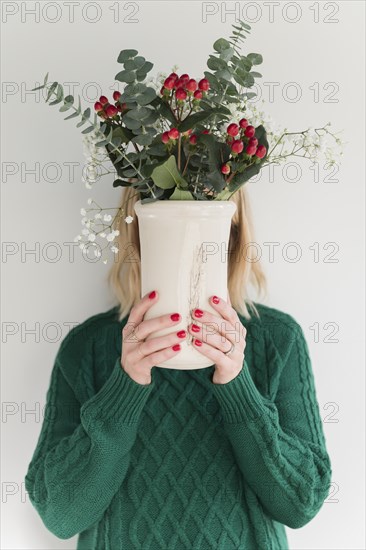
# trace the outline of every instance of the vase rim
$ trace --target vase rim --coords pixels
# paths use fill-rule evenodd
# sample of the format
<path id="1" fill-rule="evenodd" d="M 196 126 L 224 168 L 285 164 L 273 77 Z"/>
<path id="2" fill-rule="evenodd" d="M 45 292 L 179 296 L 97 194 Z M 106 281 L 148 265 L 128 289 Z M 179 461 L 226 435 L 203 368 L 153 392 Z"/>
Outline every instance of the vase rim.
<path id="1" fill-rule="evenodd" d="M 213 201 L 171 200 L 160 200 L 149 202 L 142 204 L 141 200 L 134 202 L 134 208 L 137 215 L 144 212 L 155 213 L 161 212 L 165 216 L 170 214 L 175 216 L 179 212 L 190 213 L 198 217 L 208 214 L 212 215 L 214 210 L 216 216 L 221 214 L 225 216 L 234 214 L 237 207 L 235 202 L 229 200 L 223 201 Z"/>

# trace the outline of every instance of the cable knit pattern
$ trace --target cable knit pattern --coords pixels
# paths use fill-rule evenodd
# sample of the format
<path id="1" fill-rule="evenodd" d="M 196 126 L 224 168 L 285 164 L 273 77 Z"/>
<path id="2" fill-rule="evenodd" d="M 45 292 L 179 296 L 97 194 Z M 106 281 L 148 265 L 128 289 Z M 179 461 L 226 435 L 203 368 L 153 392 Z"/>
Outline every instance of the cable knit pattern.
<path id="1" fill-rule="evenodd" d="M 226 384 L 213 384 L 214 365 L 203 369 L 184 371 L 154 367 L 150 385 L 137 384 L 121 367 L 122 329 L 128 318 L 118 321 L 118 306 L 90 317 L 71 330 L 61 343 L 51 373 L 42 428 L 25 477 L 25 484 L 30 500 L 47 528 L 59 538 L 66 539 L 78 534 L 77 550 L 286 550 L 288 545 L 285 527 L 300 528 L 317 514 L 329 492 L 332 472 L 320 415 L 308 347 L 301 327 L 291 315 L 256 302 L 260 318 L 240 319 L 248 331 L 243 367 L 236 377 Z"/>

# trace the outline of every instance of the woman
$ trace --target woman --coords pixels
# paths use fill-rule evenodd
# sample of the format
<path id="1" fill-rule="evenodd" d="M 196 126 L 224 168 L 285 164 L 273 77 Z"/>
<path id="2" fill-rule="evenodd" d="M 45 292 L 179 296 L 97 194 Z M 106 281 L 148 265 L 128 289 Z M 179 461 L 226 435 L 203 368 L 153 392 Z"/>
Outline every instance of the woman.
<path id="1" fill-rule="evenodd" d="M 258 262 L 247 256 L 229 254 L 228 296 L 210 297 L 215 316 L 204 309 L 192 311 L 192 322 L 184 331 L 173 328 L 179 323 L 179 311 L 144 321 L 145 312 L 160 298 L 155 288 L 140 299 L 140 276 L 138 222 L 132 206 L 139 197 L 133 189 L 126 189 L 122 201 L 127 201 L 125 213 L 134 216 L 133 224 L 120 223 L 119 250 L 127 253 L 113 265 L 109 279 L 116 293 L 119 305 L 89 318 L 71 330 L 62 342 L 56 357 L 47 394 L 46 412 L 41 431 L 25 480 L 30 499 L 48 529 L 60 538 L 67 539 L 79 533 L 77 550 L 155 549 L 160 550 L 185 549 L 260 550 L 289 548 L 284 525 L 300 529 L 316 515 L 329 493 L 331 468 L 320 417 L 308 347 L 301 327 L 291 315 L 248 299 L 248 286 L 251 282 L 259 291 L 265 287 L 265 278 Z M 229 250 L 237 253 L 253 240 L 251 215 L 246 192 L 243 187 L 231 197 L 238 205 L 232 221 Z M 193 338 L 195 349 L 213 361 L 210 367 L 186 371 L 152 367 L 178 353 L 183 338 Z M 168 335 L 144 341 L 151 332 L 166 327 L 172 328 Z M 205 325 L 212 321 L 217 330 L 205 332 Z"/>

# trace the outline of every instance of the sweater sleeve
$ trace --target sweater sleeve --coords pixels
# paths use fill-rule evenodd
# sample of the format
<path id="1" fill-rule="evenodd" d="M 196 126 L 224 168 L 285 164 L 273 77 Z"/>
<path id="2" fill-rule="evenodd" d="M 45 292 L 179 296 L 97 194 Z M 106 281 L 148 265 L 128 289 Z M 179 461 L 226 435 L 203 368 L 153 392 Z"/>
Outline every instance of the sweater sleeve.
<path id="1" fill-rule="evenodd" d="M 332 469 L 329 456 L 327 452 L 317 399 L 308 347 L 301 326 L 297 325 L 287 358 L 284 362 L 275 399 L 270 401 L 262 396 L 253 382 L 245 358 L 242 370 L 236 377 L 226 384 L 213 384 L 213 390 L 220 405 L 225 429 L 231 442 L 236 459 L 243 476 L 260 501 L 267 514 L 275 520 L 292 528 L 300 528 L 310 521 L 320 509 L 329 492 Z"/>
<path id="2" fill-rule="evenodd" d="M 130 451 L 136 437 L 138 421 L 144 405 L 154 385 L 153 381 L 147 385 L 138 384 L 122 369 L 119 356 L 109 377 L 99 391 L 81 405 L 76 398 L 74 392 L 63 374 L 62 357 L 59 352 L 55 361 L 46 398 L 45 415 L 36 447 L 25 477 L 25 486 L 32 504 L 37 511 L 46 527 L 59 538 L 67 539 L 83 531 L 99 521 L 122 483 L 129 465 Z"/>

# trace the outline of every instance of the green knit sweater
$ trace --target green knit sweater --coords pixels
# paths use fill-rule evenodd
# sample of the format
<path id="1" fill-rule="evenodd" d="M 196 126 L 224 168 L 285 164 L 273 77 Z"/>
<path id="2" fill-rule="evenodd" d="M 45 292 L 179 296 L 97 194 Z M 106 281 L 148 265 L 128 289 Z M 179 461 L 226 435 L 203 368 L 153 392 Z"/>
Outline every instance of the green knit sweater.
<path id="1" fill-rule="evenodd" d="M 25 477 L 25 485 L 32 503 L 47 529 L 60 538 L 67 539 L 79 533 L 77 550 L 232 550 L 283 550 L 289 547 L 284 526 L 300 529 L 316 515 L 328 494 L 332 472 L 320 416 L 309 352 L 302 328 L 291 315 L 255 302 L 261 319 L 254 316 L 249 320 L 238 315 L 247 330 L 244 364 L 240 373 L 227 384 L 213 384 L 214 365 L 205 368 L 185 371 L 153 367 L 151 384 L 143 385 L 136 382 L 120 367 L 122 329 L 128 318 L 118 321 L 118 306 L 88 318 L 70 331 L 60 345 L 50 378 L 44 418 L 36 447 Z"/>

